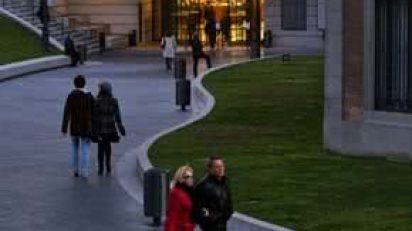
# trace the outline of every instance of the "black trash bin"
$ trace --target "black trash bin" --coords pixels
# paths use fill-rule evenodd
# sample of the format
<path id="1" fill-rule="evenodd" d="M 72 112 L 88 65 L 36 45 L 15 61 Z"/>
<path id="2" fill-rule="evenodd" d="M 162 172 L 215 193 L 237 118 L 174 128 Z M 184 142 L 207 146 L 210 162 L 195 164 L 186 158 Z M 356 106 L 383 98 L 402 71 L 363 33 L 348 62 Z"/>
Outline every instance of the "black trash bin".
<path id="1" fill-rule="evenodd" d="M 100 53 L 102 53 L 106 51 L 106 33 L 104 32 L 100 32 L 99 35 L 99 45 Z"/>
<path id="2" fill-rule="evenodd" d="M 169 192 L 169 171 L 158 168 L 152 168 L 144 173 L 144 212 L 145 216 L 153 217 L 153 224 L 160 227 L 161 223 L 162 214 L 163 216 L 166 212 L 167 200 Z"/>
<path id="3" fill-rule="evenodd" d="M 179 105 L 183 111 L 186 110 L 186 106 L 190 106 L 191 96 L 191 87 L 190 80 L 186 80 L 186 60 L 183 58 L 177 58 L 175 62 L 175 70 L 174 74 L 176 81 L 176 105 Z"/>
<path id="4" fill-rule="evenodd" d="M 128 42 L 130 47 L 136 46 L 137 44 L 137 31 L 135 30 L 131 30 L 128 35 Z"/>
<path id="5" fill-rule="evenodd" d="M 79 58 L 79 62 L 80 64 L 84 64 L 84 62 L 86 62 L 88 58 L 88 54 L 87 47 L 85 44 L 81 44 L 83 45 L 78 45 L 77 49 Z"/>
<path id="6" fill-rule="evenodd" d="M 273 34 L 271 30 L 265 30 L 264 35 L 264 44 L 265 48 L 269 48 L 272 47 L 273 43 Z"/>

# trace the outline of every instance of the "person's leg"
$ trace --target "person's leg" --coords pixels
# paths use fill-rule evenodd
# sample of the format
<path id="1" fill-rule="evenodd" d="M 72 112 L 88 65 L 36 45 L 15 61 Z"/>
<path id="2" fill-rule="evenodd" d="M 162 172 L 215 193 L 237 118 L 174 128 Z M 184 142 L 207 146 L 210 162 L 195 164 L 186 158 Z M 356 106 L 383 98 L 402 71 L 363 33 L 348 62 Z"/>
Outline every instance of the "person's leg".
<path id="1" fill-rule="evenodd" d="M 212 67 L 211 62 L 210 56 L 205 53 L 202 53 L 201 57 L 205 59 L 207 63 L 207 67 L 210 68 Z"/>
<path id="2" fill-rule="evenodd" d="M 104 167 L 104 145 L 103 141 L 99 141 L 98 144 L 98 175 L 102 175 Z"/>
<path id="3" fill-rule="evenodd" d="M 172 62 L 172 58 L 168 58 L 170 57 L 166 58 L 167 68 L 167 70 L 171 70 L 172 68 L 171 64 Z"/>
<path id="4" fill-rule="evenodd" d="M 105 144 L 105 154 L 106 166 L 106 170 L 107 174 L 111 174 L 111 154 L 112 150 L 111 148 L 111 144 L 109 140 L 107 140 L 107 142 Z"/>
<path id="5" fill-rule="evenodd" d="M 199 57 L 193 57 L 193 69 L 194 77 L 197 77 L 198 71 L 198 65 Z"/>
<path id="6" fill-rule="evenodd" d="M 81 162 L 81 173 L 83 177 L 88 177 L 89 173 L 90 161 L 90 139 L 88 138 L 81 138 L 81 147 L 82 151 Z"/>
<path id="7" fill-rule="evenodd" d="M 74 177 L 78 177 L 79 173 L 79 144 L 80 138 L 75 136 L 72 136 L 71 140 L 72 156 L 73 171 Z"/>

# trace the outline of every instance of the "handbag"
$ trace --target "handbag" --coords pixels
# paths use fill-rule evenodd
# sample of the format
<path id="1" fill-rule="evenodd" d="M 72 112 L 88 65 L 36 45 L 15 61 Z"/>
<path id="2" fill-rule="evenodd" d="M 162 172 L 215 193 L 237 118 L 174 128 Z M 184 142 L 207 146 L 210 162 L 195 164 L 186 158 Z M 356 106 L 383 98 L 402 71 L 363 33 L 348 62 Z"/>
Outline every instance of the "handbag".
<path id="1" fill-rule="evenodd" d="M 117 132 L 118 131 L 111 133 L 109 138 L 110 142 L 115 143 L 119 143 L 120 139 L 120 137 Z"/>

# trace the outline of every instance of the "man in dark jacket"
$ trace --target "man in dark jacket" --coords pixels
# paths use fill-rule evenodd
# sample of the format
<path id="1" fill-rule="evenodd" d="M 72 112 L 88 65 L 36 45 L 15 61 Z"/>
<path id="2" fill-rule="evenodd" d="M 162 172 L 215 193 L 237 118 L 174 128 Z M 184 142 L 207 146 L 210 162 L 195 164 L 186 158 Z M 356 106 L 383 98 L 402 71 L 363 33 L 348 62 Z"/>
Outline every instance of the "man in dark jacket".
<path id="1" fill-rule="evenodd" d="M 92 94 L 84 89 L 86 82 L 85 78 L 80 75 L 74 78 L 74 84 L 75 88 L 67 97 L 65 105 L 61 131 L 65 136 L 67 133 L 68 127 L 70 123 L 70 133 L 72 141 L 72 148 L 73 164 L 74 176 L 76 177 L 80 176 L 87 177 L 89 173 L 90 159 L 90 141 L 92 134 L 92 118 L 94 100 Z M 81 150 L 80 161 L 79 158 L 79 148 Z"/>
<path id="2" fill-rule="evenodd" d="M 210 56 L 204 53 L 203 48 L 202 42 L 200 41 L 199 36 L 197 32 L 195 32 L 193 37 L 192 46 L 193 65 L 193 69 L 194 77 L 197 77 L 198 73 L 198 63 L 200 58 L 202 58 L 206 59 L 207 64 L 208 68 L 211 68 L 212 67 L 211 63 Z"/>
<path id="3" fill-rule="evenodd" d="M 226 231 L 227 227 L 227 222 L 233 213 L 233 208 L 230 189 L 225 174 L 225 167 L 222 158 L 218 157 L 211 157 L 208 164 L 208 175 L 195 187 L 194 198 L 194 216 L 195 220 L 199 225 L 203 231 Z"/>

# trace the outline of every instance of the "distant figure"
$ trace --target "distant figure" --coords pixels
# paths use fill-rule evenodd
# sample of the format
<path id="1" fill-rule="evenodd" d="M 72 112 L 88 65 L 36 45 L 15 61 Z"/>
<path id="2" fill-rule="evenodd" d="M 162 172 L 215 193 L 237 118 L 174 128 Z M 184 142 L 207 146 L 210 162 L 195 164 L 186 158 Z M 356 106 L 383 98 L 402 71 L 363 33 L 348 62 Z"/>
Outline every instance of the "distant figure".
<path id="1" fill-rule="evenodd" d="M 225 166 L 222 158 L 215 156 L 210 158 L 207 166 L 208 170 L 207 176 L 196 185 L 194 195 L 195 208 L 194 209 L 194 216 L 197 223 L 203 231 L 227 231 L 227 223 L 233 213 L 233 208 L 231 196 L 231 193 L 227 179 L 225 175 Z"/>
<path id="2" fill-rule="evenodd" d="M 205 33 L 207 34 L 209 43 L 211 49 L 213 49 L 215 48 L 216 40 L 216 32 L 217 34 L 216 26 L 216 22 L 212 19 L 208 19 L 205 26 Z"/>
<path id="3" fill-rule="evenodd" d="M 71 35 L 68 35 L 65 40 L 64 44 L 65 48 L 65 54 L 69 56 L 71 59 L 71 65 L 72 67 L 77 66 L 77 65 L 79 61 L 79 53 L 76 49 L 74 42 L 70 36 Z"/>
<path id="4" fill-rule="evenodd" d="M 65 104 L 61 131 L 66 136 L 68 128 L 70 124 L 70 132 L 72 144 L 72 154 L 74 177 L 82 176 L 87 178 L 89 174 L 90 158 L 90 144 L 92 133 L 92 116 L 94 105 L 94 99 L 91 93 L 85 89 L 86 81 L 82 75 L 79 75 L 74 78 L 74 88 L 68 96 Z M 79 151 L 80 153 L 80 159 L 79 156 Z"/>
<path id="5" fill-rule="evenodd" d="M 176 172 L 173 181 L 173 187 L 169 194 L 168 201 L 166 217 L 165 226 L 165 231 L 194 231 L 195 227 L 195 224 L 192 218 L 193 202 L 193 198 L 192 198 L 194 182 L 193 177 L 193 169 L 188 166 L 181 166 Z"/>
<path id="6" fill-rule="evenodd" d="M 203 50 L 203 46 L 199 38 L 199 36 L 197 32 L 195 32 L 193 37 L 192 46 L 193 65 L 193 69 L 194 77 L 197 77 L 198 73 L 198 63 L 200 58 L 202 58 L 206 59 L 207 64 L 208 68 L 211 68 L 212 67 L 211 63 L 210 56 L 206 54 L 205 53 Z"/>
<path id="7" fill-rule="evenodd" d="M 111 143 L 115 143 L 119 142 L 120 138 L 117 131 L 119 131 L 122 136 L 126 136 L 126 132 L 122 122 L 120 109 L 117 99 L 113 97 L 111 84 L 107 82 L 103 82 L 99 84 L 99 92 L 95 101 L 94 114 L 94 135 L 97 136 L 98 148 L 98 175 L 101 176 L 104 170 L 104 166 L 106 166 L 106 174 L 109 175 L 111 174 L 111 153 L 112 155 Z"/>
<path id="8" fill-rule="evenodd" d="M 176 50 L 177 46 L 175 37 L 174 37 L 170 31 L 169 30 L 163 38 L 162 36 L 161 47 L 163 51 L 163 56 L 165 60 L 166 64 L 166 69 L 168 70 L 172 70 L 172 62 L 175 57 Z"/>
<path id="9" fill-rule="evenodd" d="M 221 28 L 224 39 L 224 46 L 227 46 L 229 44 L 230 40 L 230 19 L 229 12 L 227 12 L 227 13 L 224 17 L 221 26 Z"/>
<path id="10" fill-rule="evenodd" d="M 49 31 L 48 24 L 50 20 L 50 17 L 48 4 L 47 0 L 41 0 L 39 8 L 36 14 L 38 18 L 42 24 L 42 42 L 45 49 L 48 50 L 49 48 Z"/>

